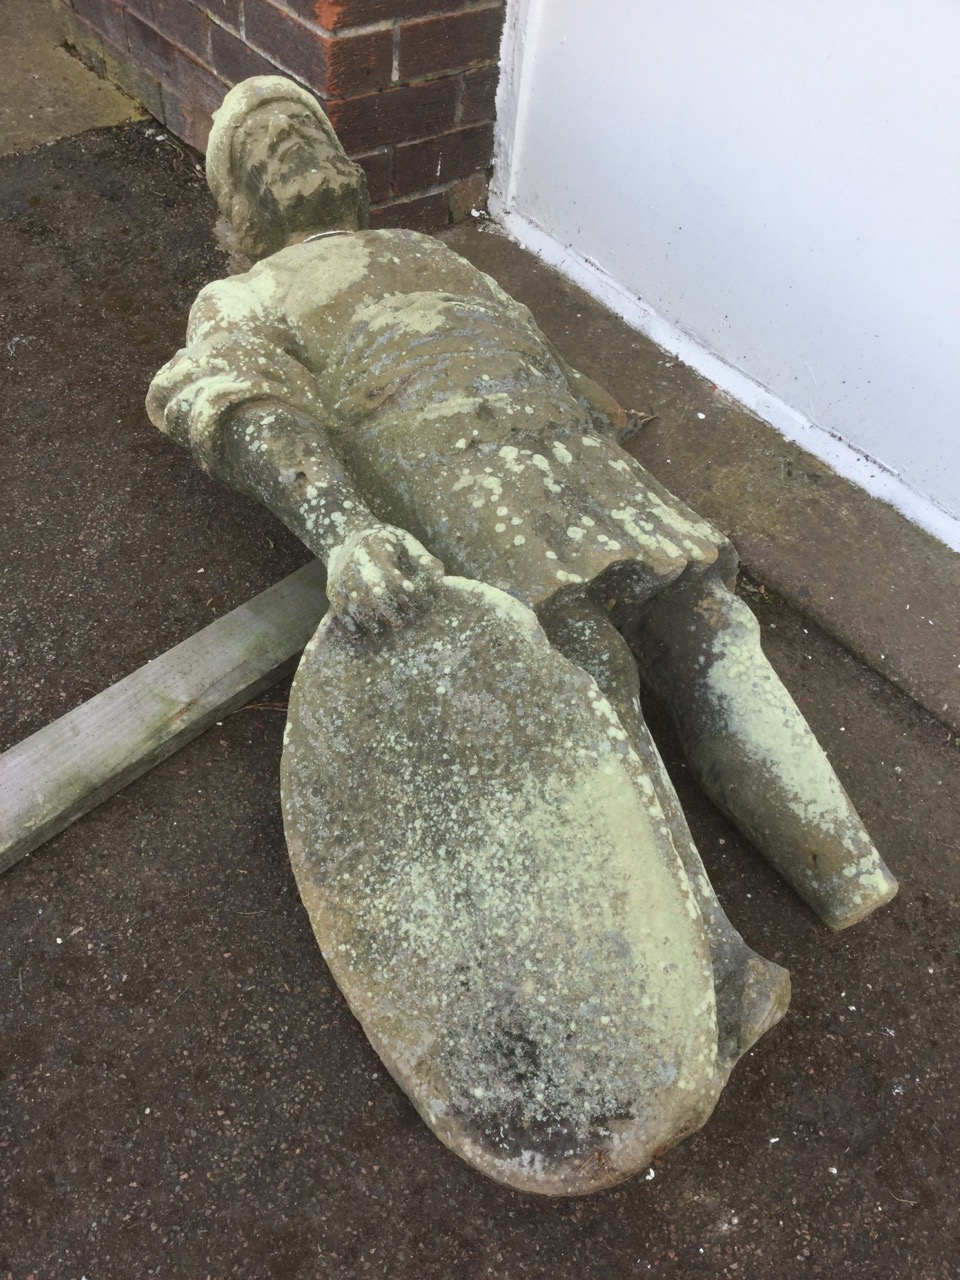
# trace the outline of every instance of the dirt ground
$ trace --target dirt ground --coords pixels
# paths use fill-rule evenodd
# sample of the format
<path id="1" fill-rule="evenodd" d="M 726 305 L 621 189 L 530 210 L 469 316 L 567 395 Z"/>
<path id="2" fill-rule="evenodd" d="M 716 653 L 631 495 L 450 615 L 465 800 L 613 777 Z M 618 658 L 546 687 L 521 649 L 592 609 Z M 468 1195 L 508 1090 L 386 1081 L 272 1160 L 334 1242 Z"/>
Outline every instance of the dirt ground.
<path id="1" fill-rule="evenodd" d="M 791 969 L 795 998 L 786 1019 L 740 1064 L 707 1126 L 622 1188 L 589 1199 L 549 1202 L 488 1183 L 433 1139 L 381 1066 L 329 977 L 297 897 L 282 841 L 277 776 L 286 689 L 279 688 L 232 716 L 0 879 L 0 1277 L 21 1280 L 176 1278 L 463 1280 L 616 1280 L 634 1276 L 945 1280 L 960 1275 L 957 904 L 960 887 L 960 752 L 954 734 L 767 592 L 747 583 L 769 654 L 818 734 L 902 886 L 900 897 L 875 918 L 840 936 L 827 933 L 692 786 L 664 734 L 667 758 L 718 894 L 752 947 Z M 0 360 L 3 461 L 0 536 L 0 748 L 11 745 L 302 564 L 307 554 L 269 515 L 212 484 L 148 424 L 141 404 L 150 376 L 181 342 L 187 307 L 200 286 L 225 268 L 209 234 L 213 211 L 193 157 L 147 120 L 81 135 L 0 163 Z M 545 294 L 540 323 L 559 334 L 570 321 Z"/>

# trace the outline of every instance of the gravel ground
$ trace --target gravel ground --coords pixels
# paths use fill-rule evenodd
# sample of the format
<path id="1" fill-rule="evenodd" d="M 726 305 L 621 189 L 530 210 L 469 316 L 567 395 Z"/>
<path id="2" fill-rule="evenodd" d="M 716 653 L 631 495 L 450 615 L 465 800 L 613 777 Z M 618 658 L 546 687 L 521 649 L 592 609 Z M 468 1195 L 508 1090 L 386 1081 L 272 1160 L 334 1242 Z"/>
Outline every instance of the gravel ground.
<path id="1" fill-rule="evenodd" d="M 709 1125 L 624 1187 L 589 1199 L 549 1203 L 488 1183 L 438 1144 L 381 1067 L 328 975 L 297 897 L 282 842 L 277 777 L 285 687 L 238 712 L 5 875 L 0 882 L 0 1277 L 16 1280 L 123 1280 L 127 1277 L 415 1278 L 616 1280 L 636 1276 L 948 1280 L 960 1275 L 957 1090 L 960 749 L 946 729 L 775 598 L 747 583 L 771 657 L 825 745 L 903 888 L 893 906 L 845 935 L 829 935 L 691 786 L 667 738 L 666 754 L 718 892 L 749 943 L 793 972 L 795 998 L 786 1019 L 739 1065 Z M 85 134 L 0 163 L 0 354 L 3 454 L 0 577 L 0 745 L 7 747 L 305 562 L 305 552 L 264 512 L 213 485 L 147 423 L 141 404 L 150 376 L 181 342 L 187 306 L 201 285 L 225 269 L 209 235 L 212 209 L 192 156 L 148 121 Z M 551 305 L 537 313 L 548 332 L 570 322 Z"/>

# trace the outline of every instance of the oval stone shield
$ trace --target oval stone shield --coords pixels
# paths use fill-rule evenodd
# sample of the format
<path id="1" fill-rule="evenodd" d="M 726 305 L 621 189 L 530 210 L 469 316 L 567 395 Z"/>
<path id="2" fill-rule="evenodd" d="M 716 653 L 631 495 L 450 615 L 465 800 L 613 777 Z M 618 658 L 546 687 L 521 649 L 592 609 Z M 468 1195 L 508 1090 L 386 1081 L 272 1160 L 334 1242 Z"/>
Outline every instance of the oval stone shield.
<path id="1" fill-rule="evenodd" d="M 702 922 L 654 790 L 618 719 L 592 678 L 552 649 L 532 612 L 504 593 L 465 579 L 447 578 L 431 590 L 417 618 L 384 636 L 357 638 L 329 614 L 306 649 L 294 683 L 282 768 L 285 831 L 298 886 L 325 959 L 375 1050 L 436 1136 L 484 1174 L 517 1188 L 552 1195 L 583 1194 L 622 1180 L 707 1119 L 720 1088 L 713 975 Z"/>

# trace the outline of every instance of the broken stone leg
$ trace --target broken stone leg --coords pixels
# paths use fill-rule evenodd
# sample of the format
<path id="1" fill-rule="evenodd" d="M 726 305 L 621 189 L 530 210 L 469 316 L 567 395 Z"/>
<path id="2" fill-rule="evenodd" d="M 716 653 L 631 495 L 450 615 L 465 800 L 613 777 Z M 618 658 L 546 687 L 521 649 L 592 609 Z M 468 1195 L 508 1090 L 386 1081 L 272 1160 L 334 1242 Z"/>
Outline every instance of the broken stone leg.
<path id="1" fill-rule="evenodd" d="M 704 1123 L 745 1040 L 762 1027 L 749 1008 L 753 959 L 723 917 L 705 881 L 695 890 L 675 846 L 672 820 L 616 712 L 591 677 L 552 647 L 532 612 L 499 590 L 465 579 L 421 582 L 418 614 L 404 628 L 359 633 L 329 614 L 308 647 L 294 683 L 282 770 L 285 831 L 300 891 L 328 965 L 376 1050 L 436 1135 L 481 1172 L 517 1188 L 549 1195 L 579 1195 L 609 1186 L 648 1166 L 652 1157 Z M 718 1056 L 716 962 L 719 953 L 730 971 L 719 983 L 725 1001 L 732 992 L 752 1030 Z M 755 957 L 774 1017 L 786 1002 L 762 961 Z M 728 1001 L 724 1022 L 738 1021 Z"/>
<path id="2" fill-rule="evenodd" d="M 874 846 L 843 787 L 804 718 L 760 650 L 758 624 L 749 609 L 715 578 L 677 583 L 646 606 L 630 631 L 629 638 L 639 661 L 641 676 L 669 709 L 691 767 L 704 790 L 761 851 L 829 927 L 840 930 L 855 923 L 896 895 L 898 885 Z"/>
<path id="3" fill-rule="evenodd" d="M 786 1013 L 790 997 L 790 979 L 788 971 L 756 954 L 749 948 L 723 911 L 704 868 L 675 791 L 641 712 L 639 671 L 630 649 L 612 624 L 605 610 L 587 596 L 558 596 L 539 610 L 540 620 L 551 643 L 570 660 L 592 675 L 616 712 L 657 793 L 657 797 L 700 910 L 710 947 L 717 1003 L 718 1033 L 718 1062 L 730 1072 L 741 1056 Z"/>

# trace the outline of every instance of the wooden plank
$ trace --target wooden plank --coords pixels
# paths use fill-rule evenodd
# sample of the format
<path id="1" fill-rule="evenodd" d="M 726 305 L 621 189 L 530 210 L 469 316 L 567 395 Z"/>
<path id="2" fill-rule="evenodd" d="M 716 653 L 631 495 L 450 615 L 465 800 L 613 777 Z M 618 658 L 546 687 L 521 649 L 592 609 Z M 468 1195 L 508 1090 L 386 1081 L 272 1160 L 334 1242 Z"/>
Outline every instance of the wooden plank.
<path id="1" fill-rule="evenodd" d="M 4 753 L 0 758 L 0 873 L 104 800 L 204 731 L 207 727 L 292 671 L 327 607 L 322 566 L 314 561 Z"/>

